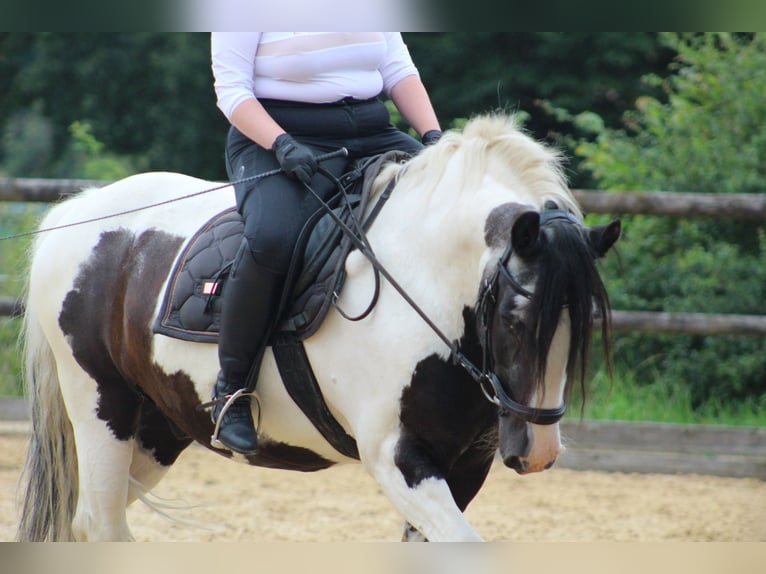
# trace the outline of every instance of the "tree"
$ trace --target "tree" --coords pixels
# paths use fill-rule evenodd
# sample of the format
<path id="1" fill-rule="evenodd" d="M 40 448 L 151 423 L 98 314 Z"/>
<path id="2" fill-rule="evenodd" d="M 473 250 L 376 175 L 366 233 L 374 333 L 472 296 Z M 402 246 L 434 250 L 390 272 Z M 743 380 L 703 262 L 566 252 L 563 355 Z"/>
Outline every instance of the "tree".
<path id="1" fill-rule="evenodd" d="M 582 142 L 576 150 L 601 187 L 610 190 L 647 189 L 717 193 L 764 192 L 766 147 L 766 98 L 766 35 L 715 34 L 687 35 L 664 34 L 661 39 L 679 55 L 673 66 L 675 73 L 663 80 L 655 75 L 645 78 L 650 84 L 662 88 L 667 96 L 662 100 L 647 96 L 640 99 L 635 109 L 625 115 L 624 129 L 598 127 L 595 141 Z M 722 221 L 681 220 L 651 217 L 634 217 L 625 219 L 626 232 L 622 247 L 622 275 L 613 262 L 607 262 L 606 277 L 616 277 L 609 286 L 616 307 L 627 309 L 763 314 L 766 297 L 766 234 L 762 224 Z M 643 364 L 647 380 L 654 373 L 658 379 L 688 385 L 694 406 L 745 400 L 766 404 L 766 340 L 731 337 L 649 337 L 633 335 L 622 337 L 618 347 L 618 367 L 634 369 Z"/>
<path id="2" fill-rule="evenodd" d="M 536 137 L 564 146 L 563 135 L 585 136 L 577 126 L 551 113 L 550 108 L 564 108 L 574 113 L 593 111 L 609 126 L 617 126 L 623 113 L 632 106 L 636 98 L 653 89 L 640 81 L 644 74 L 665 72 L 674 52 L 660 43 L 655 33 L 602 32 L 598 33 L 547 32 L 486 33 L 451 32 L 408 34 L 404 36 L 443 123 L 449 126 L 452 119 L 500 109 L 522 110 L 529 117 L 525 126 Z M 591 183 L 586 173 L 580 172 L 575 159 L 569 174 L 575 187 L 589 187 Z"/>
<path id="3" fill-rule="evenodd" d="M 0 110 L 0 133 L 5 133 L 4 141 L 18 144 L 0 143 L 0 167 L 10 176 L 49 176 L 62 165 L 60 161 L 71 141 L 70 127 L 76 121 L 90 126 L 94 137 L 104 144 L 104 151 L 126 158 L 138 170 L 173 170 L 213 179 L 225 178 L 222 149 L 228 123 L 215 106 L 207 33 L 5 33 L 0 35 Z M 502 107 L 523 110 L 530 116 L 527 127 L 535 136 L 554 139 L 577 128 L 547 113 L 542 100 L 577 111 L 594 109 L 612 126 L 637 95 L 647 90 L 638 80 L 642 74 L 663 69 L 670 52 L 661 48 L 652 33 L 409 33 L 404 35 L 445 126 L 453 126 L 453 120 Z M 581 186 L 587 184 L 573 168 L 574 184 Z"/>
<path id="4" fill-rule="evenodd" d="M 47 176 L 70 143 L 70 127 L 76 122 L 89 125 L 95 138 L 111 153 L 130 157 L 136 169 L 179 171 L 213 179 L 225 177 L 223 150 L 227 122 L 216 108 L 210 66 L 208 34 L 106 33 L 54 33 L 6 34 L 0 35 L 0 73 L 7 88 L 0 101 L 9 113 L 4 119 L 6 132 L 11 121 L 31 117 L 49 122 L 51 133 L 51 162 L 35 165 L 43 173 L 8 173 L 17 176 Z M 7 164 L 8 148 L 0 150 L 0 162 Z"/>

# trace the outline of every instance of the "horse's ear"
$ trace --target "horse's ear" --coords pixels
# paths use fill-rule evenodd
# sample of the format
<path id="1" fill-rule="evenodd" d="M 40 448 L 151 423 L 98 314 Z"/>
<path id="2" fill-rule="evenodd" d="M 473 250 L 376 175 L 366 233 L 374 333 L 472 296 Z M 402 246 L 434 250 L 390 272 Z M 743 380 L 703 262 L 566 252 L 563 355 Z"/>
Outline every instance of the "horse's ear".
<path id="1" fill-rule="evenodd" d="M 511 234 L 511 242 L 513 251 L 524 257 L 535 244 L 539 235 L 540 225 L 540 216 L 538 212 L 534 211 L 526 211 L 517 217 L 512 227 Z"/>
<path id="2" fill-rule="evenodd" d="M 609 250 L 616 242 L 619 238 L 621 234 L 621 221 L 618 219 L 605 226 L 594 226 L 588 230 L 588 241 L 597 257 L 604 257 Z"/>

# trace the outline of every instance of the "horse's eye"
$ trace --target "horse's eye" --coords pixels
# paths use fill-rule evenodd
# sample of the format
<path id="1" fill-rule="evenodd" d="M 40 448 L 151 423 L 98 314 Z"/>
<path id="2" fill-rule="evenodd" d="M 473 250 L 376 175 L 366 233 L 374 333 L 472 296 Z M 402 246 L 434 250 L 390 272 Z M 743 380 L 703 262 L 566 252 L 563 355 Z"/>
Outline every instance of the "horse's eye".
<path id="1" fill-rule="evenodd" d="M 517 338 L 521 338 L 524 330 L 524 324 L 515 317 L 505 323 L 508 325 L 508 328 L 511 335 Z"/>

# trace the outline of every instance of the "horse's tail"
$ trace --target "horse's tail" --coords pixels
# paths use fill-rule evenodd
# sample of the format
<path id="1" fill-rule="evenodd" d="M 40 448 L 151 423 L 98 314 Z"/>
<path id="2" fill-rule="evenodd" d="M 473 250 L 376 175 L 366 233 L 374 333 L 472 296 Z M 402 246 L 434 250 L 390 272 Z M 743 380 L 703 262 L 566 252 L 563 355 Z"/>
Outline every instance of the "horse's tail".
<path id="1" fill-rule="evenodd" d="M 22 496 L 22 513 L 17 535 L 18 541 L 67 541 L 73 539 L 72 522 L 77 503 L 78 489 L 78 475 L 75 442 L 72 427 L 61 395 L 54 356 L 37 318 L 32 301 L 28 301 L 23 323 L 22 340 L 24 347 L 24 379 L 27 395 L 31 403 L 32 433 L 20 484 L 24 490 Z"/>

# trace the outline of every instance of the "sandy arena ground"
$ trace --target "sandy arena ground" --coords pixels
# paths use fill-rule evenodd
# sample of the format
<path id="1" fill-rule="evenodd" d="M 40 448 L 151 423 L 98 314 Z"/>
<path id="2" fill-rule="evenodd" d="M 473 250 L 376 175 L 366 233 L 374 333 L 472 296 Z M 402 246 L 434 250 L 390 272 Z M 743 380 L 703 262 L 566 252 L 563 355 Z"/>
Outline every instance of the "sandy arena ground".
<path id="1" fill-rule="evenodd" d="M 598 542 L 611 541 L 766 541 L 766 482 L 753 479 L 735 479 L 690 475 L 648 475 L 573 471 L 559 468 L 523 478 L 499 464 L 494 467 L 484 487 L 466 513 L 475 528 L 488 540 L 553 542 L 576 541 Z M 197 446 L 187 450 L 154 492 L 164 502 L 178 508 L 168 511 L 177 518 L 208 523 L 207 528 L 170 521 L 138 503 L 129 508 L 128 519 L 137 541 L 231 541 L 254 542 L 279 541 L 398 541 L 403 523 L 374 482 L 359 465 L 334 468 L 314 474 L 308 474 L 252 468 L 226 460 Z M 22 433 L 0 433 L 0 540 L 9 541 L 15 538 L 17 513 L 14 495 L 28 439 Z"/>

